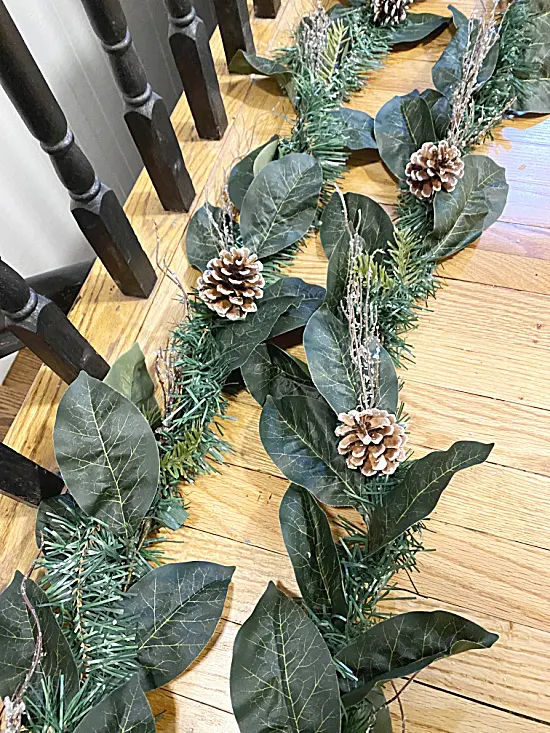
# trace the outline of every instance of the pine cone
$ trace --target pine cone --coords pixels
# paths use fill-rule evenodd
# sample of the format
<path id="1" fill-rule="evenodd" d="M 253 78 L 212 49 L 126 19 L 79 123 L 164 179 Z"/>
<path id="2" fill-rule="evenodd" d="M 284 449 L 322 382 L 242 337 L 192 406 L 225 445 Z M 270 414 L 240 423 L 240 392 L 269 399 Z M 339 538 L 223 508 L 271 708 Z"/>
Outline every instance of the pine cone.
<path id="1" fill-rule="evenodd" d="M 412 3 L 412 0 L 373 0 L 373 16 L 375 25 L 381 26 L 392 25 L 397 25 L 405 21 L 408 9 Z"/>
<path id="2" fill-rule="evenodd" d="M 410 162 L 406 165 L 406 176 L 410 191 L 419 198 L 430 198 L 434 192 L 442 190 L 449 192 L 454 189 L 458 180 L 464 176 L 464 163 L 456 146 L 450 144 L 445 139 L 437 143 L 427 142 L 423 144 L 421 148 L 411 156 Z"/>
<path id="3" fill-rule="evenodd" d="M 336 428 L 335 434 L 343 439 L 338 443 L 338 451 L 340 455 L 345 455 L 348 468 L 356 470 L 361 468 L 361 473 L 368 477 L 378 474 L 392 475 L 398 466 L 406 457 L 405 448 L 408 438 L 403 427 L 397 423 L 395 415 L 383 410 L 373 408 L 363 411 L 353 410 L 347 413 L 340 413 L 337 418 L 343 423 Z"/>
<path id="4" fill-rule="evenodd" d="M 255 254 L 250 254 L 249 248 L 241 248 L 231 247 L 231 250 L 223 249 L 216 258 L 211 259 L 197 283 L 199 295 L 208 307 L 220 316 L 233 320 L 237 320 L 245 318 L 248 312 L 257 312 L 256 300 L 263 297 L 264 278 L 261 274 L 263 265 Z"/>

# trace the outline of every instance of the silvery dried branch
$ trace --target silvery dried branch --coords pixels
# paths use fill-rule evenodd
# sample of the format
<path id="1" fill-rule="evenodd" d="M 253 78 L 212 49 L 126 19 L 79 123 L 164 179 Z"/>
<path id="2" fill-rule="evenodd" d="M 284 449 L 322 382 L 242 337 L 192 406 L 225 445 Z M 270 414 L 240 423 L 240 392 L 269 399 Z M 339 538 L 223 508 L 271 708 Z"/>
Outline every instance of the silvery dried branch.
<path id="1" fill-rule="evenodd" d="M 327 47 L 329 29 L 331 22 L 329 17 L 322 4 L 321 0 L 318 0 L 316 9 L 304 18 L 299 28 L 296 40 L 297 49 L 301 56 L 303 64 L 311 70 L 312 74 L 316 77 L 322 67 Z"/>
<path id="2" fill-rule="evenodd" d="M 494 124 L 495 119 L 487 119 L 481 130 L 477 124 L 473 134 L 475 115 L 475 103 L 474 96 L 479 87 L 479 76 L 484 63 L 499 37 L 499 27 L 498 23 L 500 0 L 490 0 L 489 7 L 476 8 L 468 20 L 468 41 L 462 60 L 462 73 L 460 81 L 453 94 L 451 105 L 451 118 L 447 136 L 449 143 L 456 146 L 460 150 L 464 150 L 480 141 Z"/>
<path id="3" fill-rule="evenodd" d="M 379 386 L 380 347 L 378 337 L 378 322 L 376 309 L 370 303 L 371 273 L 370 267 L 365 281 L 358 267 L 360 261 L 369 257 L 363 238 L 358 234 L 349 218 L 345 201 L 341 191 L 337 186 L 337 191 L 343 205 L 347 232 L 350 242 L 346 294 L 342 304 L 342 309 L 348 325 L 350 348 L 350 357 L 355 371 L 359 389 L 358 406 L 362 411 L 373 407 L 376 402 Z"/>

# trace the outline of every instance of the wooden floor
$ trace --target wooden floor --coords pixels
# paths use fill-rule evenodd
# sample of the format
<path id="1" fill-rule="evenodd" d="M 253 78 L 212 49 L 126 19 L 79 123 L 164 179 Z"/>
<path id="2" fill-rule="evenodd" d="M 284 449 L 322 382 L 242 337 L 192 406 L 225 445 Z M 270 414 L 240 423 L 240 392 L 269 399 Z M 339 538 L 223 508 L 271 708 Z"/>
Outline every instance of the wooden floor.
<path id="1" fill-rule="evenodd" d="M 478 243 L 445 265 L 446 284 L 413 338 L 417 362 L 406 374 L 405 397 L 412 439 L 418 451 L 448 447 L 453 440 L 469 438 L 497 443 L 489 463 L 459 475 L 445 493 L 426 534 L 426 542 L 438 552 L 426 554 L 416 583 L 420 596 L 400 606 L 421 609 L 446 608 L 466 615 L 502 635 L 490 652 L 472 653 L 436 664 L 410 686 L 404 696 L 408 733 L 545 733 L 550 720 L 550 119 L 528 117 L 507 123 L 488 148 L 495 160 L 505 166 L 511 190 L 504 215 Z M 237 733 L 227 689 L 233 638 L 271 578 L 290 590 L 296 589 L 278 527 L 278 504 L 288 484 L 267 457 L 258 438 L 258 406 L 244 393 L 233 400 L 227 434 L 236 451 L 221 476 L 208 478 L 189 488 L 190 520 L 170 554 L 182 560 L 205 559 L 238 566 L 223 622 L 209 652 L 168 688 L 150 696 L 156 712 L 166 711 L 158 727 L 162 733 Z M 173 116 L 197 190 L 215 199 L 234 159 L 287 126 L 288 103 L 277 93 L 275 83 L 228 76 L 223 69 L 218 35 L 212 39 L 231 125 L 222 142 L 198 141 L 184 99 Z M 98 264 L 94 269 L 73 312 L 73 321 L 109 361 L 138 340 L 150 359 L 181 314 L 174 284 L 160 273 L 155 293 L 145 302 L 122 297 Z M 48 370 L 43 368 L 8 436 L 10 446 L 52 468 L 52 423 L 64 387 Z M 187 267 L 182 243 L 189 217 L 163 212 L 144 173 L 127 202 L 127 212 L 148 253 L 154 254 L 154 222 L 159 223 L 163 257 L 188 285 L 196 276 Z M 369 87 L 351 103 L 373 115 L 391 96 L 431 85 L 430 69 L 450 37 L 447 32 L 433 42 L 392 55 L 385 68 L 375 74 Z M 9 581 L 15 568 L 26 568 L 35 553 L 32 510 L 0 498 L 0 587 Z M 396 186 L 380 163 L 356 155 L 344 188 L 372 196 L 386 206 L 395 202 Z M 303 0 L 285 0 L 278 21 L 253 21 L 258 48 L 263 52 L 280 44 L 309 3 Z M 314 240 L 292 271 L 308 281 L 325 284 L 325 258 Z M 417 10 L 445 12 L 444 2 L 426 0 Z M 470 0 L 456 3 L 467 13 L 471 8 Z"/>

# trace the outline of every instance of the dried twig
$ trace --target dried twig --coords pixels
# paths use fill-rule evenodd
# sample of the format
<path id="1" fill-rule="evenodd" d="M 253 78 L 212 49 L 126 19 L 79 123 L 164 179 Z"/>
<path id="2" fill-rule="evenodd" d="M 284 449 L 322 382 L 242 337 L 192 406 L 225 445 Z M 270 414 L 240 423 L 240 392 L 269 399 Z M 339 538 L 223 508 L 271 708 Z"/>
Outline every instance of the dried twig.
<path id="1" fill-rule="evenodd" d="M 461 79 L 454 92 L 451 104 L 451 118 L 447 138 L 449 143 L 463 149 L 477 142 L 494 123 L 493 119 L 484 120 L 483 130 L 476 130 L 475 138 L 471 138 L 475 114 L 475 106 L 474 95 L 479 87 L 479 76 L 484 63 L 499 37 L 498 19 L 500 0 L 491 0 L 488 8 L 484 5 L 482 9 L 475 9 L 469 19 L 468 26 L 468 39 L 462 62 L 462 74 Z"/>

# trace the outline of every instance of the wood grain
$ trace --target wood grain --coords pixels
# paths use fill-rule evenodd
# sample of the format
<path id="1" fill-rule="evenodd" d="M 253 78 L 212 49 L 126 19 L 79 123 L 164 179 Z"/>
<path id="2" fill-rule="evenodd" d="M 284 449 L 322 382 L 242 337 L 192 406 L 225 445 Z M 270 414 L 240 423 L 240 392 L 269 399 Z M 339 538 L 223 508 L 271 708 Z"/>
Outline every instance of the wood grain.
<path id="1" fill-rule="evenodd" d="M 444 448 L 460 438 L 496 442 L 488 464 L 459 474 L 446 491 L 425 533 L 426 545 L 437 550 L 422 557 L 422 573 L 414 579 L 419 592 L 394 610 L 444 607 L 463 614 L 498 632 L 501 638 L 491 650 L 443 661 L 427 671 L 404 695 L 409 733 L 542 733 L 550 722 L 548 685 L 550 650 L 550 452 L 547 447 L 550 400 L 550 184 L 547 173 L 550 162 L 550 118 L 525 117 L 506 122 L 484 150 L 506 168 L 511 193 L 503 218 L 474 245 L 443 265 L 444 286 L 412 338 L 417 357 L 405 376 L 404 394 L 415 452 Z M 258 438 L 259 406 L 244 392 L 231 399 L 227 435 L 235 450 L 219 476 L 205 477 L 187 489 L 191 511 L 188 525 L 178 536 L 184 543 L 168 547 L 170 555 L 180 560 L 210 560 L 238 566 L 222 623 L 208 653 L 167 689 L 150 695 L 155 713 L 166 712 L 157 728 L 167 733 L 238 733 L 227 693 L 232 640 L 271 578 L 291 592 L 297 591 L 278 527 L 278 506 L 287 484 L 266 454 Z M 228 76 L 225 68 L 218 34 L 211 41 L 231 126 L 221 142 L 199 141 L 183 98 L 172 117 L 199 195 L 194 210 L 208 196 L 215 201 L 233 160 L 288 126 L 289 105 L 271 81 Z M 99 264 L 94 269 L 70 318 L 105 357 L 112 360 L 138 340 L 152 364 L 154 351 L 166 342 L 170 328 L 183 316 L 175 285 L 159 270 L 159 282 L 148 302 L 121 297 Z M 145 173 L 141 175 L 125 207 L 142 243 L 151 255 L 156 249 L 155 221 L 160 235 L 159 255 L 189 287 L 197 276 L 187 265 L 183 244 L 189 216 L 163 213 Z M 431 86 L 431 67 L 451 36 L 448 29 L 437 39 L 395 52 L 349 105 L 373 114 L 392 96 Z M 11 446 L 50 468 L 54 466 L 51 437 L 55 408 L 65 388 L 49 370 L 43 368 L 7 438 Z M 0 496 L 0 586 L 9 581 L 15 568 L 26 569 L 35 552 L 32 511 Z M 353 154 L 343 188 L 370 195 L 391 211 L 396 197 L 395 181 L 373 155 Z M 277 22 L 252 20 L 259 53 L 283 43 L 297 19 L 312 6 L 309 0 L 286 0 Z M 326 262 L 319 242 L 312 237 L 292 271 L 310 282 L 325 284 Z M 442 0 L 425 0 L 420 11 L 449 14 Z M 470 0 L 458 4 L 465 13 L 474 6 Z"/>

